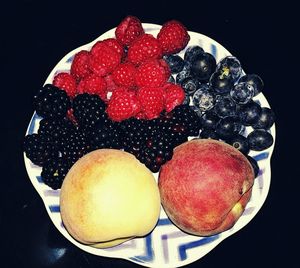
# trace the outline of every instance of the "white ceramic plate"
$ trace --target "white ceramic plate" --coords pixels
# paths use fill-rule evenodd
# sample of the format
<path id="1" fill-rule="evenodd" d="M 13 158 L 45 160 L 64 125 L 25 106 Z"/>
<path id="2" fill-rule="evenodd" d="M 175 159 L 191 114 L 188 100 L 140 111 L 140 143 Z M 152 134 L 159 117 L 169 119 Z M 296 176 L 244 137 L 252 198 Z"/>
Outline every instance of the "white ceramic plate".
<path id="1" fill-rule="evenodd" d="M 44 202 L 46 210 L 57 229 L 71 242 L 83 250 L 96 255 L 117 258 L 123 258 L 138 264 L 148 267 L 158 267 L 162 268 L 183 266 L 193 262 L 201 258 L 219 244 L 222 240 L 238 231 L 250 222 L 263 205 L 268 193 L 271 179 L 270 160 L 274 145 L 274 143 L 269 149 L 259 152 L 250 151 L 250 155 L 254 157 L 258 162 L 260 169 L 259 174 L 255 181 L 253 188 L 252 196 L 243 214 L 237 222 L 231 229 L 220 234 L 209 237 L 202 237 L 189 235 L 181 231 L 169 221 L 163 209 L 162 208 L 158 223 L 154 230 L 146 237 L 133 239 L 113 248 L 105 249 L 96 249 L 79 243 L 71 237 L 63 226 L 60 214 L 59 201 L 59 196 L 60 190 L 53 190 L 42 182 L 40 175 L 42 169 L 35 165 L 24 155 L 25 164 L 30 180 Z M 213 54 L 218 62 L 222 58 L 231 54 L 225 48 L 215 41 L 208 37 L 198 33 L 193 32 L 189 32 L 191 39 L 188 46 L 195 45 L 200 45 L 207 52 Z M 114 37 L 115 28 L 103 34 L 91 43 L 82 46 L 72 51 L 62 58 L 52 71 L 44 83 L 51 83 L 55 74 L 64 71 L 69 71 L 74 55 L 81 50 L 89 50 L 96 41 L 102 40 L 107 38 Z M 34 113 L 27 130 L 26 134 L 36 133 L 38 129 L 41 118 Z M 143 26 L 146 32 L 156 36 L 161 26 L 160 25 L 144 23 Z M 261 92 L 255 99 L 260 102 L 262 107 L 269 107 L 267 100 Z M 275 141 L 275 126 L 273 126 L 271 132 Z M 183 56 L 184 50 L 179 55 Z M 157 180 L 157 173 L 155 176 Z"/>

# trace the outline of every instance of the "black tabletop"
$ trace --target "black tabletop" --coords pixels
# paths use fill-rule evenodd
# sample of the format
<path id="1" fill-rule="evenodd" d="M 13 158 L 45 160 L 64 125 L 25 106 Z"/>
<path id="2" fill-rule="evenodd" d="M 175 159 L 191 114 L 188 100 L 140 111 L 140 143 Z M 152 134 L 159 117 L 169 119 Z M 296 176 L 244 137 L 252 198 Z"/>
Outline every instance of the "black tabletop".
<path id="1" fill-rule="evenodd" d="M 32 100 L 34 94 L 43 83 L 54 66 L 68 52 L 93 40 L 106 31 L 116 26 L 128 14 L 138 16 L 142 22 L 162 24 L 168 20 L 175 19 L 182 21 L 189 30 L 205 34 L 222 44 L 241 61 L 246 72 L 259 74 L 265 82 L 264 93 L 276 115 L 276 143 L 271 162 L 272 170 L 271 187 L 266 201 L 260 211 L 248 225 L 221 243 L 208 254 L 187 267 L 277 267 L 300 267 L 295 260 L 295 243 L 297 239 L 297 190 L 296 182 L 299 178 L 294 171 L 297 164 L 292 153 L 296 148 L 296 132 L 290 128 L 289 123 L 297 123 L 292 118 L 296 113 L 296 107 L 290 104 L 296 97 L 297 86 L 290 88 L 287 83 L 289 79 L 287 72 L 291 66 L 287 60 L 296 51 L 287 33 L 288 19 L 281 16 L 285 11 L 285 6 L 268 8 L 252 2 L 228 6 L 226 2 L 209 4 L 186 1 L 155 3 L 151 1 L 135 3 L 125 1 L 108 4 L 83 1 L 79 4 L 71 2 L 67 5 L 57 1 L 43 1 L 25 0 L 1 6 L 1 105 L 1 188 L 0 201 L 1 267 L 80 267 L 84 268 L 103 267 L 140 267 L 135 264 L 125 260 L 95 256 L 79 249 L 61 235 L 48 216 L 41 199 L 29 180 L 24 164 L 21 144 L 33 111 Z"/>

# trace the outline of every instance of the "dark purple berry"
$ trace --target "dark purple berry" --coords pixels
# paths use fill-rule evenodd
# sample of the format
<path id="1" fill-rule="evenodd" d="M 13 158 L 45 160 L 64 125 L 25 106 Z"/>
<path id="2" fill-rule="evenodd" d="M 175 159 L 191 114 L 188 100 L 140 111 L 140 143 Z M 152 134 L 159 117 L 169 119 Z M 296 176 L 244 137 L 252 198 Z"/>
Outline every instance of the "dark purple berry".
<path id="1" fill-rule="evenodd" d="M 233 100 L 238 104 L 245 104 L 247 103 L 253 98 L 254 94 L 254 87 L 251 85 L 244 82 L 241 82 L 237 84 L 230 90 L 230 95 Z"/>
<path id="2" fill-rule="evenodd" d="M 262 110 L 260 105 L 257 103 L 253 101 L 250 101 L 250 102 L 244 105 L 239 106 L 238 109 L 238 113 L 241 121 L 243 125 L 249 126 L 256 122 L 257 122 L 258 119 Z"/>
<path id="3" fill-rule="evenodd" d="M 209 81 L 211 87 L 213 91 L 217 94 L 226 94 L 230 92 L 230 91 L 234 86 L 234 82 L 231 76 L 227 76 L 223 73 L 218 72 L 214 72 L 211 77 Z"/>
<path id="4" fill-rule="evenodd" d="M 258 75 L 254 74 L 248 74 L 246 75 L 241 77 L 239 81 L 240 82 L 244 82 L 248 84 L 253 86 L 254 90 L 254 96 L 258 95 L 263 89 L 264 85 L 263 81 Z"/>
<path id="5" fill-rule="evenodd" d="M 253 128 L 258 129 L 265 129 L 267 130 L 271 128 L 275 121 L 275 115 L 273 111 L 269 108 L 265 107 L 263 107 L 259 116 L 257 120 L 252 125 Z"/>
<path id="6" fill-rule="evenodd" d="M 215 71 L 216 67 L 216 61 L 214 57 L 214 56 L 209 53 L 204 52 L 204 53 L 198 55 L 192 60 L 191 65 L 191 70 L 194 75 L 201 81 L 205 81 L 204 82 L 208 81 L 213 72 Z"/>
<path id="7" fill-rule="evenodd" d="M 270 147 L 273 143 L 274 141 L 273 136 L 267 131 L 262 129 L 259 129 L 252 131 L 247 137 L 249 145 L 251 150 L 257 151 L 261 151 L 266 149 Z"/>
<path id="8" fill-rule="evenodd" d="M 235 148 L 241 152 L 245 155 L 247 155 L 248 154 L 250 150 L 247 138 L 241 135 L 237 134 L 233 136 L 227 141 L 227 142 Z"/>

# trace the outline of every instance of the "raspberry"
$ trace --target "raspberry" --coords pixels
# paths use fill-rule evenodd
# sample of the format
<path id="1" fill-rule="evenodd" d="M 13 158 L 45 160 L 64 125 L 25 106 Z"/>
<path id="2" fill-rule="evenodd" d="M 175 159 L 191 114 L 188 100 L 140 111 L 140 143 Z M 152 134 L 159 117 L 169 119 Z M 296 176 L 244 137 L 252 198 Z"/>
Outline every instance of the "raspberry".
<path id="1" fill-rule="evenodd" d="M 107 45 L 115 50 L 121 57 L 122 58 L 126 57 L 125 56 L 125 52 L 123 47 L 117 39 L 113 38 L 109 38 L 107 39 L 101 41 L 101 42 Z"/>
<path id="2" fill-rule="evenodd" d="M 112 74 L 113 75 L 113 79 L 116 85 L 121 86 L 130 87 L 134 87 L 135 85 L 135 75 L 136 69 L 134 65 L 132 63 L 128 62 L 127 63 L 123 63 L 118 66 L 114 71 Z"/>
<path id="3" fill-rule="evenodd" d="M 90 74 L 90 75 L 80 81 L 77 89 L 79 94 L 86 93 L 91 94 L 95 94 L 99 96 L 102 100 L 106 100 L 107 98 L 107 89 L 106 82 L 104 78 L 99 76 L 95 74 Z"/>
<path id="4" fill-rule="evenodd" d="M 74 77 L 68 73 L 64 72 L 56 74 L 53 80 L 53 85 L 59 88 L 65 90 L 68 96 L 74 98 L 77 92 L 77 90 L 76 81 Z"/>
<path id="5" fill-rule="evenodd" d="M 190 37 L 184 25 L 178 21 L 174 20 L 169 21 L 162 25 L 162 27 L 157 36 L 157 39 L 161 46 L 164 54 L 172 54 L 177 53 L 183 49 L 188 43 L 190 39 Z"/>
<path id="6" fill-rule="evenodd" d="M 167 83 L 164 88 L 165 90 L 165 108 L 166 112 L 170 112 L 171 111 L 177 106 L 183 103 L 183 102 L 185 98 L 185 93 L 181 86 L 171 83 Z"/>
<path id="7" fill-rule="evenodd" d="M 84 50 L 83 50 L 75 54 L 75 55 L 73 60 L 71 66 L 70 72 L 73 77 L 78 81 L 90 74 L 91 71 L 90 70 L 88 66 L 89 52 Z"/>
<path id="8" fill-rule="evenodd" d="M 128 55 L 127 53 L 128 59 L 129 61 L 136 65 L 138 65 L 148 59 L 157 59 L 162 57 L 162 50 L 160 45 L 158 41 L 153 35 L 149 34 L 144 34 L 134 41 L 128 49 Z"/>
<path id="9" fill-rule="evenodd" d="M 146 119 L 153 119 L 158 117 L 163 110 L 164 106 L 164 89 L 161 87 L 143 87 L 138 89 L 137 96 L 142 108 L 142 112 L 144 113 Z"/>
<path id="10" fill-rule="evenodd" d="M 113 92 L 118 86 L 116 85 L 114 81 L 113 76 L 114 75 L 110 74 L 104 77 L 104 78 L 106 82 L 107 88 L 107 92 L 110 93 L 108 92 Z"/>
<path id="11" fill-rule="evenodd" d="M 96 74 L 100 76 L 104 76 L 112 72 L 118 65 L 121 61 L 121 57 L 120 55 L 115 49 L 100 41 L 99 40 L 92 48 L 90 52 L 89 63 L 89 68 Z"/>
<path id="12" fill-rule="evenodd" d="M 137 86 L 141 87 L 145 86 L 154 87 L 158 87 L 164 85 L 167 81 L 170 75 L 170 70 L 167 64 L 164 60 L 160 59 L 160 60 L 153 59 L 145 62 L 137 68 L 136 75 L 135 77 Z"/>
<path id="13" fill-rule="evenodd" d="M 122 87 L 123 88 L 118 88 L 113 92 L 110 100 L 107 107 L 106 111 L 110 119 L 114 121 L 121 121 L 127 119 L 136 115 L 140 110 L 140 104 L 136 96 L 136 95 L 135 91 L 127 89 Z"/>
<path id="14" fill-rule="evenodd" d="M 139 19 L 133 16 L 126 16 L 117 27 L 115 31 L 115 34 L 116 38 L 122 45 L 127 46 L 131 45 L 132 42 L 138 37 L 144 34 L 144 30 L 141 23 Z"/>

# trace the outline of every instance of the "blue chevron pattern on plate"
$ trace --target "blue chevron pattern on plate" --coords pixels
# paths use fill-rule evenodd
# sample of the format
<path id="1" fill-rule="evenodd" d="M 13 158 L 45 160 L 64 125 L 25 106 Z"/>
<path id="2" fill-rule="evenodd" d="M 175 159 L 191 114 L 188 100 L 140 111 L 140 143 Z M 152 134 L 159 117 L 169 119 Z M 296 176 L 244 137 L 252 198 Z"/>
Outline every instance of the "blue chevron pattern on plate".
<path id="1" fill-rule="evenodd" d="M 260 169 L 259 174 L 255 181 L 251 198 L 242 216 L 230 230 L 214 236 L 208 237 L 200 237 L 186 234 L 177 228 L 168 218 L 162 207 L 159 220 L 153 231 L 145 237 L 133 239 L 115 247 L 104 249 L 97 249 L 79 243 L 70 236 L 64 227 L 60 217 L 59 196 L 60 190 L 53 190 L 44 184 L 40 174 L 42 169 L 35 165 L 24 155 L 24 160 L 29 177 L 33 185 L 41 197 L 51 220 L 56 227 L 67 239 L 80 248 L 85 251 L 96 255 L 117 258 L 123 258 L 146 267 L 158 267 L 162 268 L 173 267 L 179 267 L 193 262 L 203 257 L 223 240 L 247 225 L 260 209 L 266 199 L 269 189 L 271 178 L 270 160 L 274 145 L 263 152 L 257 152 L 251 151 L 250 155 L 258 161 Z M 51 83 L 55 74 L 64 71 L 69 70 L 74 56 L 78 52 L 83 49 L 89 50 L 96 41 L 114 37 L 114 28 L 105 33 L 89 44 L 80 47 L 72 51 L 62 58 L 49 75 L 44 83 Z M 201 45 L 205 51 L 209 52 L 215 56 L 217 61 L 226 56 L 231 55 L 225 48 L 215 41 L 208 37 L 198 33 L 193 32 L 189 32 L 191 38 L 189 45 Z M 36 133 L 38 129 L 41 118 L 34 113 L 28 126 L 26 134 Z M 146 32 L 156 36 L 161 26 L 147 23 L 142 25 Z M 270 107 L 264 95 L 261 93 L 254 98 L 265 107 Z M 273 126 L 271 132 L 275 140 L 275 126 Z M 180 53 L 182 57 L 185 50 Z"/>

